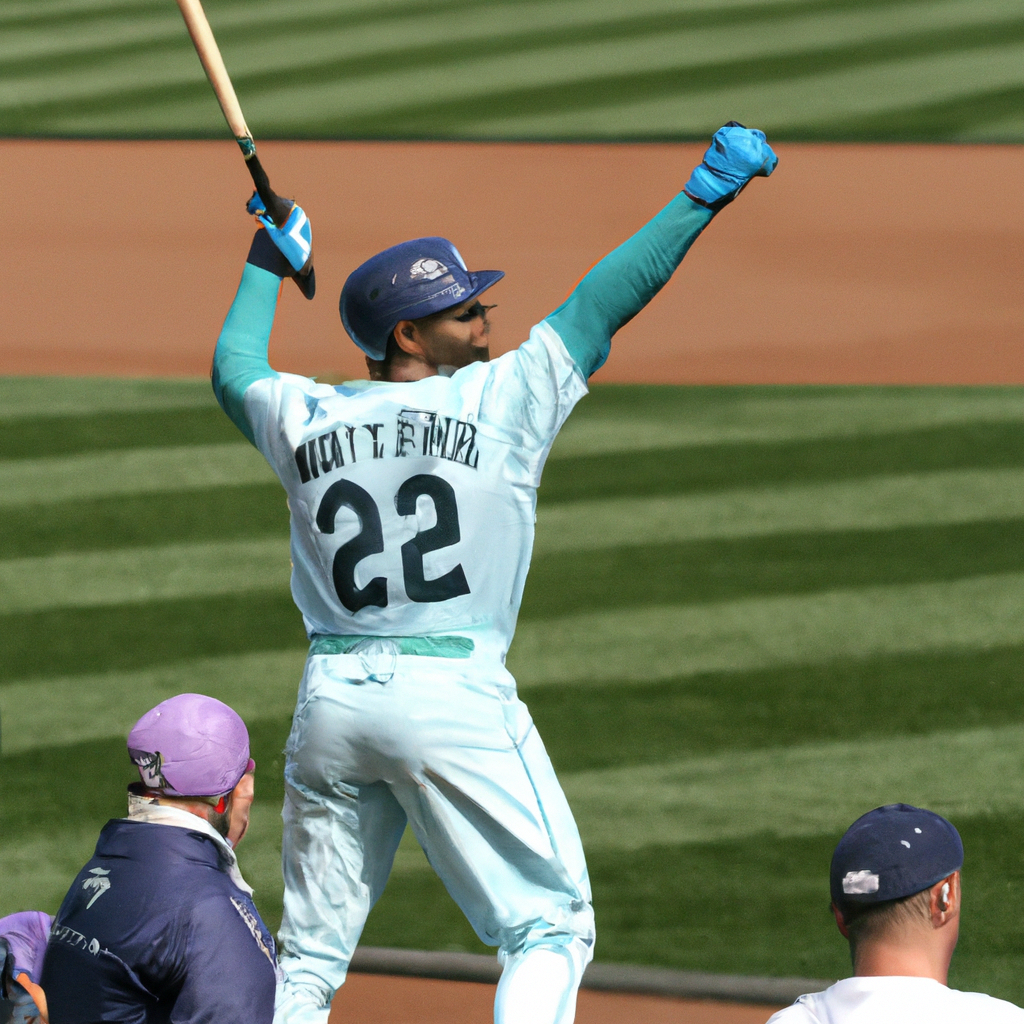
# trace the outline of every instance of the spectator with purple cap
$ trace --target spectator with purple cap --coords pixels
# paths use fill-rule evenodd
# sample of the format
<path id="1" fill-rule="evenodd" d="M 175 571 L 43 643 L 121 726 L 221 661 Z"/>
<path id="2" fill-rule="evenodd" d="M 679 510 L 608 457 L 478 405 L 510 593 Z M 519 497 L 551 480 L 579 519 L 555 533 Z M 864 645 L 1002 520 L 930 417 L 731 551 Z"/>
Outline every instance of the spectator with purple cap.
<path id="1" fill-rule="evenodd" d="M 23 911 L 0 919 L 0 1024 L 47 1024 L 47 1005 L 44 991 L 40 986 L 42 965 L 52 919 L 48 914 L 37 911 Z"/>
<path id="2" fill-rule="evenodd" d="M 99 1021 L 151 1024 L 269 1024 L 273 1017 L 276 964 L 275 945 L 252 900 L 252 891 L 239 872 L 234 849 L 247 829 L 254 788 L 248 734 L 243 720 L 223 702 L 197 694 L 181 694 L 158 705 L 139 719 L 128 736 L 128 751 L 142 778 L 129 787 L 129 816 L 106 823 L 93 856 L 73 882 L 50 933 L 41 982 L 48 998 L 51 1024 L 94 1024 Z"/>
<path id="3" fill-rule="evenodd" d="M 875 809 L 855 820 L 834 850 L 830 873 L 831 906 L 839 931 L 849 941 L 854 974 L 822 992 L 800 996 L 793 1005 L 770 1017 L 771 1024 L 1024 1024 L 1024 1009 L 983 994 L 958 991 L 947 987 L 949 965 L 958 940 L 961 899 L 962 840 L 954 826 L 938 814 L 905 804 L 891 804 Z"/>

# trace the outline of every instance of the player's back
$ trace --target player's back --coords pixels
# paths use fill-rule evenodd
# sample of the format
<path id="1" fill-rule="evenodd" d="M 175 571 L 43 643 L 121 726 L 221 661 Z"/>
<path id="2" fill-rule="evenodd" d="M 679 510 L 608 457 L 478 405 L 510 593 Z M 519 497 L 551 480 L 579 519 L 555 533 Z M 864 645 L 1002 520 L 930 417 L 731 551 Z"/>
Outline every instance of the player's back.
<path id="1" fill-rule="evenodd" d="M 537 327 L 529 342 L 498 360 L 408 383 L 360 382 L 334 387 L 287 374 L 259 381 L 245 394 L 246 408 L 257 444 L 287 489 L 292 520 L 292 592 L 311 636 L 459 637 L 470 639 L 478 651 L 503 657 L 512 636 L 533 544 L 536 489 L 545 457 L 560 425 L 586 387 L 556 334 Z"/>
<path id="2" fill-rule="evenodd" d="M 1010 1003 L 978 993 L 961 992 L 928 978 L 893 976 L 889 977 L 855 977 L 842 980 L 823 992 L 802 996 L 794 1004 L 772 1016 L 768 1024 L 903 1024 L 1024 1024 L 1024 1010 Z"/>

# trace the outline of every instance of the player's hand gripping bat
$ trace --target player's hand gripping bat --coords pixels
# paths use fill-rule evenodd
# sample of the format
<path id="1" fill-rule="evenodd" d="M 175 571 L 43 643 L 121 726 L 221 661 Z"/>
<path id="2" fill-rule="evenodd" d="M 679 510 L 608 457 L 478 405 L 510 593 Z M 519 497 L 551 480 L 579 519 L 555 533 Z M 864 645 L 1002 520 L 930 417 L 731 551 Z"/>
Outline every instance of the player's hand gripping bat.
<path id="1" fill-rule="evenodd" d="M 241 149 L 256 188 L 267 214 L 279 228 L 285 225 L 294 206 L 292 202 L 279 196 L 271 189 L 268 178 L 257 157 L 255 144 L 246 123 L 211 28 L 199 0 L 176 0 L 180 9 L 202 65 L 211 84 L 227 122 Z M 307 299 L 312 299 L 315 291 L 315 278 L 311 254 L 303 267 L 294 274 L 294 279 Z"/>

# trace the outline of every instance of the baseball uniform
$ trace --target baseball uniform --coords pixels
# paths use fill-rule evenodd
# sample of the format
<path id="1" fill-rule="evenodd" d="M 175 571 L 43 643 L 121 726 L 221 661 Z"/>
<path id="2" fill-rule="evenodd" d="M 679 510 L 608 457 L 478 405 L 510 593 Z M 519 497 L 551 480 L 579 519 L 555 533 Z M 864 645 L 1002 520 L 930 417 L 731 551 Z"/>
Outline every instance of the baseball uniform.
<path id="1" fill-rule="evenodd" d="M 555 435 L 608 353 L 611 336 L 661 288 L 714 214 L 682 193 L 638 233 L 594 268 L 562 306 L 537 326 L 518 350 L 412 383 L 354 382 L 335 387 L 270 369 L 266 352 L 281 276 L 265 258 L 265 232 L 259 231 L 214 356 L 213 387 L 224 409 L 269 462 L 286 490 L 291 514 L 292 592 L 311 642 L 287 749 L 283 863 L 285 890 L 277 1021 L 326 1021 L 328 1000 L 342 982 L 367 914 L 382 890 L 407 821 L 438 875 L 484 942 L 498 947 L 504 969 L 495 1004 L 496 1022 L 560 1023 L 573 1020 L 576 991 L 595 944 L 591 891 L 579 834 L 537 731 L 503 662 L 513 635 L 533 544 L 537 486 Z M 421 259 L 401 270 L 411 278 L 441 274 L 452 305 L 470 295 L 466 267 L 453 248 L 455 267 Z"/>
<path id="2" fill-rule="evenodd" d="M 773 1015 L 768 1024 L 1024 1024 L 1024 1010 L 1011 1003 L 982 994 L 955 990 L 929 978 L 898 976 L 880 977 L 852 977 L 838 982 L 823 992 L 800 996 L 794 1004 Z"/>

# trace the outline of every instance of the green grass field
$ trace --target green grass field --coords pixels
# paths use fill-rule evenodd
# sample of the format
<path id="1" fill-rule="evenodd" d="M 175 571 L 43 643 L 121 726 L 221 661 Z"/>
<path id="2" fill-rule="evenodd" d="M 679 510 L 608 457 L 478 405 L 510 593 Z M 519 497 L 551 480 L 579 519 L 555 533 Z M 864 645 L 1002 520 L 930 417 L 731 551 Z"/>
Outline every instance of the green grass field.
<path id="1" fill-rule="evenodd" d="M 251 128 L 259 138 L 703 139 L 729 117 L 760 126 L 775 139 L 981 141 L 1024 141 L 1024 12 L 1018 0 L 249 0 L 207 0 L 206 6 Z M 224 138 L 225 127 L 172 0 L 7 0 L 0 9 L 0 135 Z"/>
<path id="2" fill-rule="evenodd" d="M 1024 887 L 1024 390 L 992 388 L 700 388 L 597 386 L 570 419 L 544 474 L 534 563 L 510 660 L 577 815 L 593 874 L 601 960 L 773 975 L 840 976 L 847 957 L 827 911 L 827 868 L 832 845 L 853 817 L 877 804 L 902 799 L 948 813 L 964 834 L 966 911 L 952 982 L 1024 1002 L 1024 936 L 1016 906 Z M 278 860 L 281 757 L 305 641 L 288 592 L 287 514 L 279 485 L 214 404 L 207 382 L 43 380 L 0 378 L 0 914 L 32 906 L 53 911 L 107 818 L 123 814 L 127 728 L 141 712 L 175 691 L 204 690 L 232 703 L 249 721 L 259 770 L 256 821 L 240 857 L 267 918 L 276 925 L 281 899 Z M 481 949 L 414 846 L 407 844 L 364 936 L 368 943 L 432 949 Z"/>

